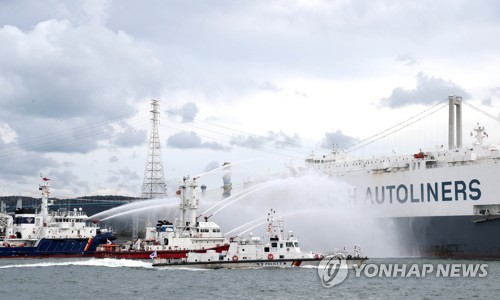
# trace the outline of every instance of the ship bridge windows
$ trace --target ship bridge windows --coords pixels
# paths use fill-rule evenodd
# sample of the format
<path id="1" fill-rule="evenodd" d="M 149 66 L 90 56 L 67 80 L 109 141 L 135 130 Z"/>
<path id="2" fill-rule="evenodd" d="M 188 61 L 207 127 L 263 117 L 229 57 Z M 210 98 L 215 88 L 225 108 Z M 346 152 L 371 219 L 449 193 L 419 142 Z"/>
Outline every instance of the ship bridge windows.
<path id="1" fill-rule="evenodd" d="M 294 242 L 294 246 L 296 247 L 300 247 L 299 246 L 298 242 Z"/>
<path id="2" fill-rule="evenodd" d="M 17 217 L 14 219 L 14 223 L 15 225 L 28 224 L 34 224 L 35 222 L 35 218 L 33 217 Z"/>
<path id="3" fill-rule="evenodd" d="M 294 246 L 293 242 L 286 242 L 286 246 L 287 248 L 291 247 L 295 247 Z"/>
<path id="4" fill-rule="evenodd" d="M 438 165 L 436 161 L 426 161 L 426 167 L 427 169 L 434 168 L 438 167 Z"/>
<path id="5" fill-rule="evenodd" d="M 276 242 L 272 242 L 274 243 L 271 243 L 271 247 L 276 248 L 277 248 L 277 244 L 278 245 Z"/>

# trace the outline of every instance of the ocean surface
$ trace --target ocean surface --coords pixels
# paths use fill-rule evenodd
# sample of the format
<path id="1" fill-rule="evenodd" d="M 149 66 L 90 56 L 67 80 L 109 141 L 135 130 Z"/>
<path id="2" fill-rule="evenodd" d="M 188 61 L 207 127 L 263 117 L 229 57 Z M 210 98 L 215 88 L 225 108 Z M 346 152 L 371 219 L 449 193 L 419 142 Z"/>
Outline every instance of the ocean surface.
<path id="1" fill-rule="evenodd" d="M 500 292 L 500 261 L 441 260 L 435 259 L 369 259 L 366 264 L 419 264 L 487 264 L 487 276 L 481 278 L 447 277 L 437 277 L 435 273 L 420 278 L 413 276 L 408 278 L 375 276 L 369 278 L 361 271 L 359 277 L 355 277 L 355 270 L 349 270 L 347 279 L 338 285 L 330 288 L 323 287 L 317 268 L 311 267 L 281 269 L 277 268 L 265 269 L 238 269 L 202 270 L 153 268 L 150 261 L 81 258 L 79 259 L 0 259 L 0 299 L 199 299 L 386 299 L 498 299 Z"/>

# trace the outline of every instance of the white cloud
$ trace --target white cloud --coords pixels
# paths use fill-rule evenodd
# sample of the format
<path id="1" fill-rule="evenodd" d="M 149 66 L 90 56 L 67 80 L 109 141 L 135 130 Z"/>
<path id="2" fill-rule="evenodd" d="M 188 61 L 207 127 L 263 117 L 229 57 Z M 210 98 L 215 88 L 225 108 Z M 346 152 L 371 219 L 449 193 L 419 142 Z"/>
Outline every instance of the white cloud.
<path id="1" fill-rule="evenodd" d="M 170 115 L 176 116 L 180 116 L 182 118 L 182 122 L 193 122 L 197 115 L 199 111 L 198 107 L 197 107 L 196 103 L 192 102 L 188 102 L 183 105 L 179 108 L 171 107 L 167 110 Z"/>
<path id="2" fill-rule="evenodd" d="M 268 144 L 277 148 L 282 148 L 299 147 L 301 143 L 300 137 L 296 134 L 292 135 L 288 135 L 281 131 L 277 132 L 272 131 L 268 131 L 265 136 L 253 135 L 242 135 L 242 134 L 231 137 L 230 144 L 254 149 L 258 149 L 263 147 Z"/>
<path id="3" fill-rule="evenodd" d="M 164 113 L 161 124 L 166 124 L 170 136 L 163 149 L 165 169 L 169 168 L 169 177 L 183 176 L 186 170 L 202 170 L 207 162 L 244 159 L 256 153 L 263 156 L 263 148 L 272 148 L 273 154 L 288 152 L 299 158 L 306 143 L 330 148 L 332 142 L 348 145 L 393 124 L 412 111 L 410 105 L 427 105 L 455 93 L 471 101 L 482 102 L 495 115 L 498 110 L 498 80 L 494 75 L 499 68 L 500 35 L 499 4 L 495 1 L 351 1 L 258 1 L 236 2 L 231 0 L 142 2 L 132 1 L 19 1 L 0 1 L 0 152 L 5 162 L 0 168 L 2 178 L 29 190 L 41 169 L 50 169 L 62 179 L 67 174 L 68 191 L 114 191 L 137 193 L 142 172 L 147 151 L 146 141 L 149 124 L 149 99 L 159 99 L 163 107 L 178 113 L 179 119 Z M 200 122 L 213 116 L 219 127 Z M 117 161 L 131 171 L 116 172 Z M 496 131 L 488 130 L 491 140 Z M 321 135 L 333 127 L 337 129 Z"/>
<path id="4" fill-rule="evenodd" d="M 229 147 L 224 146 L 219 143 L 213 142 L 203 142 L 200 136 L 199 136 L 193 131 L 189 132 L 181 132 L 171 135 L 167 140 L 167 145 L 173 148 L 186 149 L 190 149 L 203 148 L 215 150 L 229 150 Z"/>
<path id="5" fill-rule="evenodd" d="M 430 105 L 445 99 L 449 95 L 460 95 L 463 99 L 467 99 L 471 97 L 465 90 L 452 81 L 448 81 L 440 78 L 425 75 L 422 71 L 417 74 L 417 83 L 416 88 L 412 89 L 396 88 L 392 91 L 391 95 L 387 98 L 382 99 L 381 103 L 386 106 L 393 107 L 397 107 L 415 104 L 423 104 Z"/>
<path id="6" fill-rule="evenodd" d="M 325 136 L 321 142 L 321 148 L 322 148 L 331 150 L 334 144 L 338 146 L 342 149 L 346 149 L 354 145 L 360 141 L 359 139 L 343 134 L 341 130 L 337 130 L 334 132 L 329 132 L 325 133 Z"/>
<path id="7" fill-rule="evenodd" d="M 6 144 L 14 142 L 17 138 L 17 134 L 16 133 L 8 124 L 0 122 L 0 139 Z"/>

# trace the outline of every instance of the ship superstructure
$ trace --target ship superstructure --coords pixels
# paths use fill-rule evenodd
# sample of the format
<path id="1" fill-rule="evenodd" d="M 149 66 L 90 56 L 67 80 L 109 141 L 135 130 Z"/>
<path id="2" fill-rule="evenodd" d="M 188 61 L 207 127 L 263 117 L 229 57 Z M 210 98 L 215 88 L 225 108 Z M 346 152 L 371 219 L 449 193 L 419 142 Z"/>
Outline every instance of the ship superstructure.
<path id="1" fill-rule="evenodd" d="M 42 194 L 40 210 L 33 208 L 26 208 L 18 207 L 13 216 L 5 213 L 0 214 L 0 257 L 21 257 L 42 256 L 47 257 L 85 256 L 94 252 L 97 246 L 113 239 L 112 233 L 100 228 L 96 221 L 91 221 L 82 209 L 49 211 L 48 207 L 50 191 L 50 178 L 43 177 L 43 183 L 38 187 Z"/>
<path id="2" fill-rule="evenodd" d="M 135 259 L 149 259 L 152 254 L 156 255 L 161 258 L 180 258 L 185 257 L 188 251 L 195 251 L 204 252 L 208 250 L 212 250 L 219 252 L 226 250 L 229 246 L 227 239 L 223 236 L 220 226 L 214 222 L 208 221 L 208 217 L 203 221 L 199 221 L 198 211 L 199 199 L 196 192 L 197 185 L 196 178 L 184 177 L 180 186 L 176 193 L 179 197 L 179 214 L 177 219 L 173 222 L 166 220 L 159 220 L 156 226 L 146 226 L 145 238 L 120 244 L 113 244 L 103 245 L 97 249 L 95 256 L 103 258 L 105 257 Z"/>

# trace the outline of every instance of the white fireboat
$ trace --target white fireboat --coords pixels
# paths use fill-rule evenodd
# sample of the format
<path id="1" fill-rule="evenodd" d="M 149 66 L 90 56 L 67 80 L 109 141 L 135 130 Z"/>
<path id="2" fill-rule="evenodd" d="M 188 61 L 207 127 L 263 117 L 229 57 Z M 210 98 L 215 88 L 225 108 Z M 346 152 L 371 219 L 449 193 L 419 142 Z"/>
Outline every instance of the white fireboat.
<path id="1" fill-rule="evenodd" d="M 208 269 L 233 268 L 248 268 L 281 267 L 279 268 L 306 266 L 309 265 L 318 266 L 319 262 L 326 257 L 335 257 L 341 260 L 345 260 L 348 267 L 359 266 L 368 258 L 361 250 L 358 245 L 354 246 L 354 251 L 351 253 L 345 250 L 337 250 L 330 254 L 324 255 L 320 253 L 306 252 L 300 250 L 298 239 L 291 230 L 285 238 L 284 225 L 283 219 L 275 216 L 275 212 L 272 208 L 268 216 L 268 239 L 264 241 L 257 237 L 251 235 L 249 239 L 239 237 L 230 239 L 229 249 L 226 251 L 218 252 L 211 250 L 202 253 L 196 252 L 188 252 L 186 258 L 176 259 L 168 259 L 158 258 L 152 255 L 154 267 L 186 267 Z"/>

